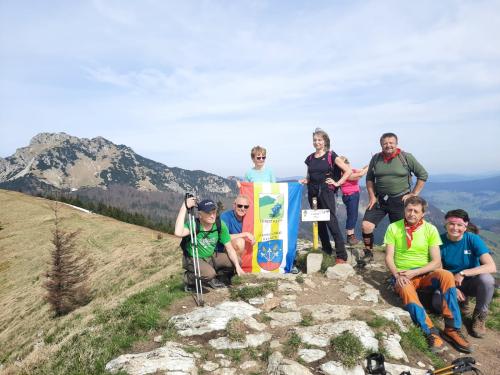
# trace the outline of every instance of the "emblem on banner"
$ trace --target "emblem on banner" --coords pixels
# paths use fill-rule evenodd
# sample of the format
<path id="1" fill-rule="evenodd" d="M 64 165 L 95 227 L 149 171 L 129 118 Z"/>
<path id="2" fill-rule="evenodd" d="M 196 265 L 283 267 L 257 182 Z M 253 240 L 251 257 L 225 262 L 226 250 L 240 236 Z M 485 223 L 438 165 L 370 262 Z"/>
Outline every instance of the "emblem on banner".
<path id="1" fill-rule="evenodd" d="M 284 213 L 284 198 L 283 194 L 277 194 L 259 193 L 259 215 L 260 221 L 267 221 L 282 220 Z"/>
<path id="2" fill-rule="evenodd" d="M 267 271 L 271 271 L 275 270 L 279 268 L 283 259 L 283 240 L 269 240 L 271 241 L 259 242 L 258 245 L 258 251 L 257 262 L 261 268 Z"/>

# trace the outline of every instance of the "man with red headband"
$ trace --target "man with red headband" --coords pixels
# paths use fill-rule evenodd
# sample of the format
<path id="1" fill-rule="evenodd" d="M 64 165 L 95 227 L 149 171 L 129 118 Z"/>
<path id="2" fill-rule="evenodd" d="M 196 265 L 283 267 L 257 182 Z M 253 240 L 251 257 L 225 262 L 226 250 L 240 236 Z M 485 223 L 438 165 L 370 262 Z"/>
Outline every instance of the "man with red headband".
<path id="1" fill-rule="evenodd" d="M 448 271 L 441 269 L 441 259 L 439 246 L 441 241 L 437 228 L 423 219 L 428 204 L 422 197 L 412 196 L 405 200 L 404 218 L 389 225 L 384 240 L 386 247 L 386 264 L 391 273 L 395 292 L 401 297 L 405 309 L 409 312 L 413 322 L 419 326 L 425 334 L 431 351 L 438 352 L 443 349 L 443 342 L 421 303 L 417 294 L 417 290 L 425 290 L 431 293 L 438 289 L 441 293 L 441 310 L 446 325 L 440 336 L 452 344 L 456 349 L 468 353 L 472 352 L 470 344 L 460 332 L 462 321 L 457 299 L 457 291 L 453 274 Z"/>
<path id="2" fill-rule="evenodd" d="M 390 223 L 403 219 L 404 215 L 404 203 L 407 198 L 418 195 L 423 188 L 428 176 L 426 171 L 413 155 L 398 148 L 398 139 L 395 133 L 386 133 L 381 136 L 380 141 L 382 152 L 375 154 L 370 161 L 366 178 L 366 183 L 369 199 L 369 203 L 362 222 L 362 233 L 364 245 L 365 260 L 369 260 L 373 257 L 374 231 L 379 222 L 388 214 Z M 417 180 L 415 185 L 412 189 L 412 174 L 416 176 Z"/>
<path id="3" fill-rule="evenodd" d="M 478 235 L 467 231 L 470 222 L 468 213 L 461 209 L 448 211 L 445 217 L 445 224 L 446 232 L 441 235 L 442 242 L 441 253 L 443 267 L 453 273 L 461 309 L 463 316 L 470 317 L 469 297 L 475 297 L 476 303 L 472 316 L 471 335 L 478 338 L 483 337 L 486 331 L 485 323 L 488 313 L 488 308 L 494 294 L 495 282 L 491 274 L 496 272 L 496 265 L 487 247 Z"/>

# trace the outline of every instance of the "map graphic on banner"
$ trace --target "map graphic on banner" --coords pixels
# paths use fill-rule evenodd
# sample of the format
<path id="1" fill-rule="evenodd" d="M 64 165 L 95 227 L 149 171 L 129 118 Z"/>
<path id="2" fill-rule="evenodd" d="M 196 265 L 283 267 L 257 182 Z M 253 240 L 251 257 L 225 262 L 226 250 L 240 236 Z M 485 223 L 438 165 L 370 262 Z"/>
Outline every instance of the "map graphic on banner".
<path id="1" fill-rule="evenodd" d="M 247 243 L 245 251 L 242 257 L 242 267 L 244 271 L 253 273 L 264 272 L 289 272 L 292 267 L 295 256 L 301 207 L 302 185 L 296 182 L 288 183 L 255 183 L 241 182 L 240 193 L 246 195 L 250 200 L 250 207 L 243 221 L 243 232 L 249 232 L 253 233 L 256 241 L 254 245 Z"/>

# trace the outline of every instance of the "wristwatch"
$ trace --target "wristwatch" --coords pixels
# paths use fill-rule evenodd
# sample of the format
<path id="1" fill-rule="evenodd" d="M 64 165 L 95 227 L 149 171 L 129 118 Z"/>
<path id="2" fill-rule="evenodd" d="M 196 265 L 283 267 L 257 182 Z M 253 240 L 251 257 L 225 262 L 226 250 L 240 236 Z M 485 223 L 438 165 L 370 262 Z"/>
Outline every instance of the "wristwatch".
<path id="1" fill-rule="evenodd" d="M 459 274 L 460 275 L 463 277 L 465 277 L 466 276 L 463 271 L 460 271 Z"/>

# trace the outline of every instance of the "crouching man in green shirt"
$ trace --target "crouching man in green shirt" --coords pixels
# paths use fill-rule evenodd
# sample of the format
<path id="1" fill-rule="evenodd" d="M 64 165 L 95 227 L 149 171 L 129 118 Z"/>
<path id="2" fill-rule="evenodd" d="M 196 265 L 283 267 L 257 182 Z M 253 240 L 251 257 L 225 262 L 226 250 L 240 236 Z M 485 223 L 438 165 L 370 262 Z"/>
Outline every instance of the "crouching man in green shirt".
<path id="1" fill-rule="evenodd" d="M 423 220 L 424 215 L 427 208 L 427 203 L 423 198 L 416 196 L 411 196 L 405 201 L 404 218 L 389 225 L 386 232 L 384 240 L 386 247 L 386 264 L 393 276 L 392 281 L 396 292 L 401 298 L 405 309 L 409 312 L 413 322 L 421 328 L 426 336 L 431 351 L 438 352 L 443 349 L 443 342 L 432 322 L 426 313 L 418 297 L 417 290 L 426 290 L 431 293 L 436 290 L 440 290 L 442 311 L 445 323 L 441 336 L 460 351 L 468 353 L 472 352 L 470 343 L 465 339 L 460 330 L 462 323 L 453 274 L 441 268 L 441 259 L 440 252 L 441 238 L 435 226 Z"/>
<path id="2" fill-rule="evenodd" d="M 231 244 L 231 238 L 227 227 L 224 222 L 220 222 L 220 230 L 216 222 L 217 218 L 217 205 L 211 200 L 207 199 L 198 203 L 199 225 L 197 220 L 196 236 L 200 270 L 200 277 L 203 284 L 215 288 L 225 287 L 225 285 L 216 278 L 218 271 L 230 273 L 234 270 L 239 276 L 245 273 L 241 268 L 235 251 Z M 183 238 L 187 236 L 183 250 L 183 268 L 186 270 L 184 279 L 186 292 L 194 289 L 195 281 L 193 255 L 193 250 L 190 238 L 189 224 L 185 224 L 187 210 L 196 206 L 196 198 L 189 196 L 183 203 L 179 211 L 176 221 L 174 234 L 178 237 Z M 217 253 L 216 249 L 219 242 L 223 244 L 226 250 L 226 253 Z"/>

